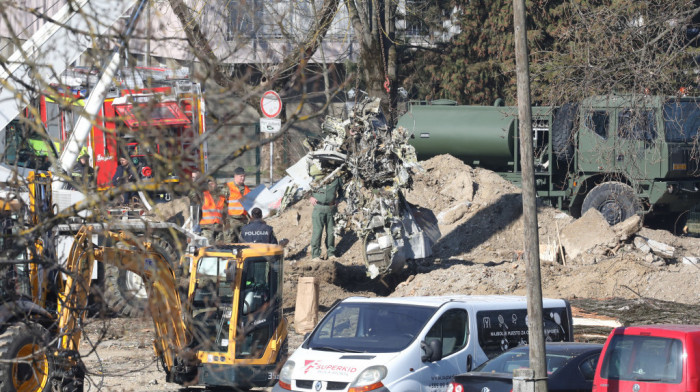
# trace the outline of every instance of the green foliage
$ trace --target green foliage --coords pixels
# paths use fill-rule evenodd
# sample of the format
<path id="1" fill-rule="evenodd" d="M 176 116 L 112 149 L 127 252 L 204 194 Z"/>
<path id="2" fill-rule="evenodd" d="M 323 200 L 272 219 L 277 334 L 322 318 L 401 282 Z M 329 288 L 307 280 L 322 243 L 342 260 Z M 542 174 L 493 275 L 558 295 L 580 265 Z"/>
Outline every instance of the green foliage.
<path id="1" fill-rule="evenodd" d="M 527 6 L 532 99 L 534 103 L 558 103 L 597 93 L 619 91 L 673 93 L 681 86 L 690 86 L 694 81 L 691 58 L 697 50 L 688 42 L 685 32 L 697 12 L 693 0 L 529 0 Z M 412 59 L 404 58 L 404 83 L 415 98 L 427 99 L 450 98 L 465 104 L 491 104 L 498 97 L 504 98 L 507 104 L 515 104 L 516 85 L 512 6 L 513 0 L 457 0 L 452 3 L 456 8 L 461 32 L 432 51 L 416 51 Z"/>

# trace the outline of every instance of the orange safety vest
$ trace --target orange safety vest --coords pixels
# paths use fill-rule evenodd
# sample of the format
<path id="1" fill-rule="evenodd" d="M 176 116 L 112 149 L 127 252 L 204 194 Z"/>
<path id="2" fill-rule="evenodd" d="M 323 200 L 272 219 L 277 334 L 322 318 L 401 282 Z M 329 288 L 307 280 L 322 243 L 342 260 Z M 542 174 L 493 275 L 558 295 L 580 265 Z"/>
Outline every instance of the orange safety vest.
<path id="1" fill-rule="evenodd" d="M 248 215 L 240 201 L 244 195 L 248 194 L 251 190 L 246 186 L 244 184 L 244 191 L 242 196 L 237 186 L 232 182 L 227 183 L 229 188 L 228 211 L 228 215 L 236 217 Z"/>
<path id="2" fill-rule="evenodd" d="M 202 217 L 200 221 L 200 225 L 221 224 L 223 216 L 222 215 L 222 211 L 225 205 L 225 198 L 222 196 L 218 196 L 217 202 L 214 201 L 213 197 L 209 191 L 203 191 L 203 197 L 204 201 L 202 207 Z"/>

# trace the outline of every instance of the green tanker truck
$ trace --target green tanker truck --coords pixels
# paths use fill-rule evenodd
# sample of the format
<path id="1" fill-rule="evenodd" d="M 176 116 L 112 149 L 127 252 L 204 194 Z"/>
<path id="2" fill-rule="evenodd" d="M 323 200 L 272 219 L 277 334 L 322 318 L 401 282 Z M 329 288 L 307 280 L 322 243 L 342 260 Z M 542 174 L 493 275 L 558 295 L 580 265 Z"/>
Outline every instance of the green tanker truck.
<path id="1" fill-rule="evenodd" d="M 535 163 L 535 183 L 538 197 L 576 217 L 591 208 L 597 208 L 612 225 L 636 214 L 680 214 L 690 220 L 688 226 L 693 232 L 697 225 L 692 222 L 698 220 L 694 208 L 700 204 L 700 150 L 698 130 L 700 126 L 700 98 L 618 94 L 588 98 L 579 103 L 566 104 L 559 107 L 532 107 L 532 123 Z M 459 106 L 449 102 L 441 101 L 428 104 L 413 103 L 397 123 L 413 133 L 411 141 L 420 160 L 441 154 L 450 154 L 470 165 L 491 169 L 518 185 L 521 180 L 519 153 L 517 107 L 493 106 Z"/>

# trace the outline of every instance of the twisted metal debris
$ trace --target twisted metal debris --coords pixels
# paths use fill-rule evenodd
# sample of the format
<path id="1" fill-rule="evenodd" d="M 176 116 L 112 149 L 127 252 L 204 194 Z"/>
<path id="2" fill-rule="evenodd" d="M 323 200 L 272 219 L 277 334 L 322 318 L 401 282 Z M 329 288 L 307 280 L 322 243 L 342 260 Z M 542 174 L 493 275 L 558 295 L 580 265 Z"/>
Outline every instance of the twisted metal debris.
<path id="1" fill-rule="evenodd" d="M 408 144 L 409 134 L 403 127 L 391 129 L 387 126 L 380 108 L 380 100 L 367 98 L 353 106 L 346 120 L 327 116 L 322 126 L 322 140 L 314 144 L 308 143 L 312 150 L 305 158 L 309 177 L 318 179 L 311 182 L 311 192 L 338 177 L 342 177 L 346 206 L 336 214 L 336 230 L 350 229 L 354 231 L 363 242 L 365 260 L 368 275 L 372 278 L 398 272 L 405 267 L 407 260 L 424 258 L 431 255 L 431 248 L 440 235 L 435 218 L 431 211 L 412 205 L 406 201 L 402 191 L 412 187 L 412 170 L 422 170 L 418 164 L 414 148 Z"/>

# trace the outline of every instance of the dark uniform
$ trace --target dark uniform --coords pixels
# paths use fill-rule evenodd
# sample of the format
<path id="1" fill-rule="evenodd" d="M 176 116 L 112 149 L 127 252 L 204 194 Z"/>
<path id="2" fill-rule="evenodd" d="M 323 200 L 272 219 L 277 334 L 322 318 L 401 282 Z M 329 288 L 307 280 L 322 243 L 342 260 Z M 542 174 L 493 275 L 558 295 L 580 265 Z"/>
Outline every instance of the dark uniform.
<path id="1" fill-rule="evenodd" d="M 114 187 L 118 187 L 130 182 L 136 182 L 138 179 L 138 175 L 133 167 L 129 162 L 125 165 L 118 164 L 112 180 L 112 184 Z M 121 200 L 118 200 L 123 204 L 127 204 L 131 202 L 139 193 L 132 191 L 125 191 L 121 196 Z"/>
<path id="2" fill-rule="evenodd" d="M 94 176 L 94 169 L 90 166 L 88 162 L 84 164 L 80 158 L 84 158 L 88 159 L 86 155 L 81 155 L 72 170 L 71 176 L 75 183 L 81 185 L 85 186 L 88 188 L 93 188 L 95 179 Z"/>
<path id="3" fill-rule="evenodd" d="M 241 242 L 252 243 L 261 243 L 278 244 L 278 241 L 275 236 L 272 227 L 268 225 L 262 220 L 255 219 L 248 224 L 242 227 L 240 235 Z"/>
<path id="4" fill-rule="evenodd" d="M 326 241 L 327 255 L 330 257 L 335 256 L 334 221 L 334 216 L 337 209 L 336 205 L 338 198 L 342 197 L 342 183 L 339 177 L 328 184 L 321 187 L 318 191 L 311 194 L 317 201 L 312 213 L 312 221 L 311 254 L 312 258 L 321 258 L 321 244 L 324 228 L 326 232 Z"/>

